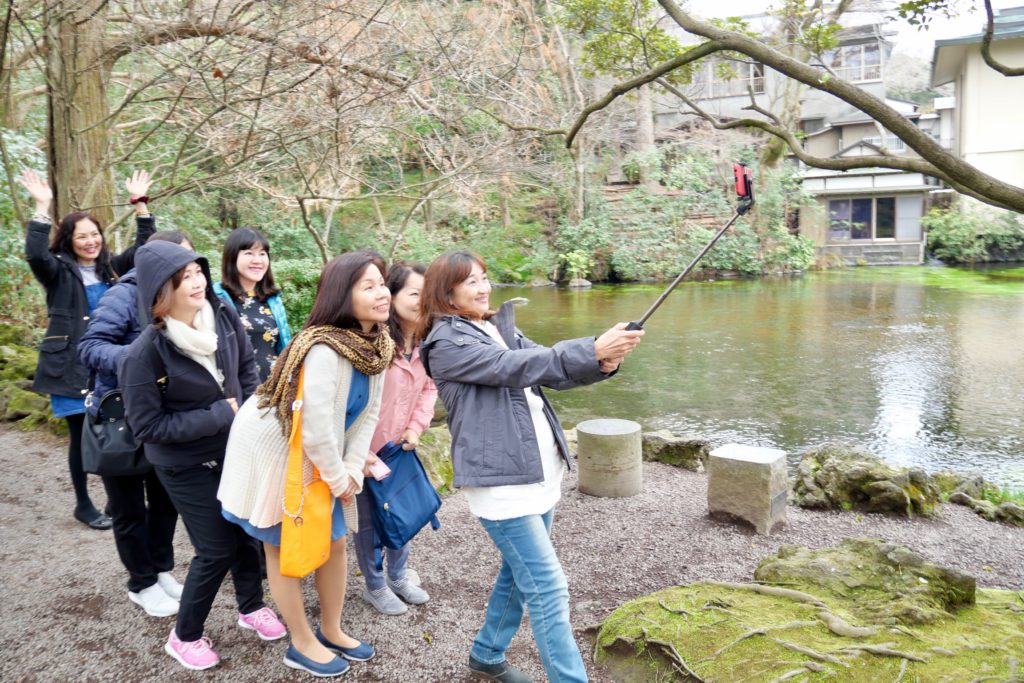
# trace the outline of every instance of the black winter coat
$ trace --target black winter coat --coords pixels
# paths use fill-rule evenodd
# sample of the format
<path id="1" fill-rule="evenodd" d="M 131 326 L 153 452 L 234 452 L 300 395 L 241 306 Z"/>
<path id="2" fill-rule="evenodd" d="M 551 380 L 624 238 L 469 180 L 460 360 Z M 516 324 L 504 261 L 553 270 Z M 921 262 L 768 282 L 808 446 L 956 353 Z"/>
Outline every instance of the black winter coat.
<path id="1" fill-rule="evenodd" d="M 189 467 L 212 461 L 222 461 L 234 413 L 226 399 L 234 398 L 240 406 L 255 390 L 259 382 L 253 349 L 237 312 L 213 293 L 207 260 L 184 248 L 169 242 L 152 242 L 139 250 L 136 271 L 140 320 L 148 322 L 148 313 L 157 291 L 178 270 L 194 261 L 200 264 L 207 279 L 207 299 L 214 308 L 217 337 L 216 363 L 224 378 L 224 390 L 204 367 L 180 351 L 161 331 L 149 324 L 123 355 L 117 373 L 125 404 L 127 421 L 136 437 L 144 444 L 146 457 L 152 464 L 165 467 Z M 155 346 L 156 354 L 150 352 L 149 345 Z"/>
<path id="2" fill-rule="evenodd" d="M 65 252 L 52 252 L 49 248 L 50 224 L 37 221 L 29 221 L 25 247 L 27 260 L 34 275 L 46 290 L 47 313 L 49 318 L 46 334 L 40 346 L 33 388 L 36 392 L 84 398 L 87 391 L 89 370 L 77 357 L 77 346 L 90 320 L 87 297 L 77 262 L 74 256 Z M 136 218 L 137 229 L 134 245 L 120 254 L 112 256 L 110 264 L 115 273 L 125 273 L 133 267 L 136 248 L 145 243 L 155 230 L 155 218 L 150 216 Z M 109 278 L 106 283 L 113 284 L 115 278 Z"/>

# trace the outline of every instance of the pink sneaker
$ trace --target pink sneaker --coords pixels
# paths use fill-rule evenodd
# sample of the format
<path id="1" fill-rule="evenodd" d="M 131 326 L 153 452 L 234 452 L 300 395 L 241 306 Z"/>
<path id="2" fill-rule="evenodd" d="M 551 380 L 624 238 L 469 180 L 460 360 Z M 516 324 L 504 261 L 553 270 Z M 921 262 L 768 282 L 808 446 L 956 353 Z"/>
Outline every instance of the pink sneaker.
<path id="1" fill-rule="evenodd" d="M 264 607 L 249 614 L 239 614 L 238 625 L 244 629 L 255 630 L 260 638 L 266 641 L 271 641 L 281 639 L 287 635 L 287 631 L 284 625 L 277 617 L 273 610 L 268 607 Z"/>
<path id="2" fill-rule="evenodd" d="M 194 641 L 181 641 L 176 634 L 176 630 L 172 629 L 164 648 L 166 652 L 179 662 L 184 667 L 191 670 L 205 670 L 218 664 L 220 660 L 218 655 L 212 648 L 212 641 L 206 636 Z"/>

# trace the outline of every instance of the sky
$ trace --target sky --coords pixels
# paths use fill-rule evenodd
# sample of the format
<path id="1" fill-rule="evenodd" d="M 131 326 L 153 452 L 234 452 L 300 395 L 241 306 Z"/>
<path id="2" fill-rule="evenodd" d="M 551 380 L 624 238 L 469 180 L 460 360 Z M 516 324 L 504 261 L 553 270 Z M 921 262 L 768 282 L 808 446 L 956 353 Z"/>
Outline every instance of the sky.
<path id="1" fill-rule="evenodd" d="M 984 24 L 984 9 L 981 1 L 961 0 L 955 5 L 959 8 L 959 16 L 947 19 L 937 15 L 928 30 L 919 30 L 902 22 L 893 22 L 892 27 L 898 32 L 893 39 L 896 51 L 906 53 L 930 61 L 935 40 L 956 37 L 980 32 Z M 763 12 L 766 7 L 779 3 L 762 0 L 686 0 L 684 6 L 704 17 L 721 16 L 738 16 Z M 997 9 L 1020 6 L 1024 6 L 1024 0 L 993 0 L 993 7 Z M 968 11 L 972 7 L 976 7 L 975 12 Z"/>

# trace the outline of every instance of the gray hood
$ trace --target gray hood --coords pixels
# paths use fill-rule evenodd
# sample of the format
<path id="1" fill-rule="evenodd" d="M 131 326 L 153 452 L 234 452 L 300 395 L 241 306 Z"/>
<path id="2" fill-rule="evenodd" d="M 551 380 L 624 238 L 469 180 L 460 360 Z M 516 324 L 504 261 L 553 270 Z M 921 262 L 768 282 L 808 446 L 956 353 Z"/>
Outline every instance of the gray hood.
<path id="1" fill-rule="evenodd" d="M 137 280 L 138 294 L 137 298 L 140 327 L 144 327 L 152 322 L 152 305 L 160 289 L 175 273 L 194 261 L 199 264 L 206 279 L 207 298 L 216 309 L 218 300 L 213 292 L 210 270 L 207 259 L 179 245 L 165 241 L 154 241 L 139 247 L 135 255 L 135 271 Z"/>

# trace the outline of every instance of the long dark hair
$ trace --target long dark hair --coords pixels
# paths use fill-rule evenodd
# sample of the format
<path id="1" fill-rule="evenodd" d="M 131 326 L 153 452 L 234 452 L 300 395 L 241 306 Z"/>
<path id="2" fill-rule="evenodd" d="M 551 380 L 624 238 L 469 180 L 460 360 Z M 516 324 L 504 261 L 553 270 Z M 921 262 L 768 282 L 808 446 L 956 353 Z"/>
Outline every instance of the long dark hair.
<path id="1" fill-rule="evenodd" d="M 455 288 L 470 276 L 474 264 L 478 264 L 486 274 L 488 268 L 480 256 L 470 251 L 451 251 L 438 256 L 430 265 L 426 271 L 424 288 L 421 294 L 421 310 L 418 338 L 425 339 L 435 321 L 446 315 L 453 315 L 471 317 L 468 311 L 459 310 L 450 302 Z M 488 321 L 494 314 L 494 310 L 484 314 L 483 319 Z"/>
<path id="2" fill-rule="evenodd" d="M 405 287 L 410 275 L 415 273 L 425 277 L 426 267 L 419 263 L 405 262 L 400 262 L 392 265 L 387 274 L 386 284 L 392 295 L 392 300 Z M 396 357 L 405 347 L 405 337 L 394 305 L 391 306 L 388 322 L 388 329 L 396 348 Z M 414 332 L 414 344 L 417 337 Z"/>
<path id="3" fill-rule="evenodd" d="M 272 271 L 272 262 L 269 242 L 258 230 L 248 227 L 241 227 L 232 231 L 225 242 L 222 259 L 221 278 L 222 286 L 236 302 L 241 302 L 246 294 L 240 283 L 237 261 L 240 252 L 258 245 L 266 252 L 268 260 L 268 268 L 262 280 L 256 283 L 255 290 L 256 297 L 263 302 L 281 291 L 275 283 Z"/>
<path id="4" fill-rule="evenodd" d="M 358 280 L 368 266 L 375 265 L 382 274 L 387 272 L 384 258 L 374 250 L 362 249 L 335 257 L 324 268 L 321 274 L 314 303 L 303 329 L 319 325 L 332 325 L 339 328 L 361 330 L 361 325 L 355 317 L 352 301 L 352 290 Z"/>
<path id="5" fill-rule="evenodd" d="M 95 264 L 97 278 L 106 283 L 116 279 L 120 275 L 113 270 L 111 262 L 111 257 L 101 223 L 98 219 L 89 213 L 80 211 L 71 213 L 63 217 L 59 223 L 50 244 L 50 252 L 63 252 L 77 262 L 73 246 L 73 237 L 76 224 L 83 219 L 89 220 L 95 225 L 101 236 L 102 245 Z"/>

